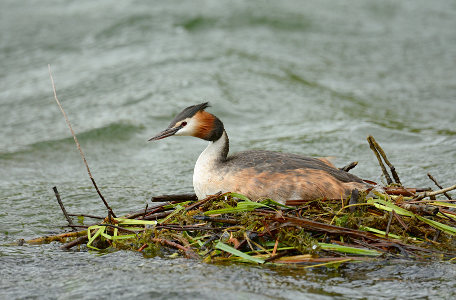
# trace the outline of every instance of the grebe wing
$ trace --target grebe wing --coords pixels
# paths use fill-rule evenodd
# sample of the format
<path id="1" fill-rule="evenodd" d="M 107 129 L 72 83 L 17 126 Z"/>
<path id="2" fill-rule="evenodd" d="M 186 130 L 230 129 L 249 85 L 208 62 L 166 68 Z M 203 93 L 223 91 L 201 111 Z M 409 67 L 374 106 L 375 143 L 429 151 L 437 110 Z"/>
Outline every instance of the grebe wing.
<path id="1" fill-rule="evenodd" d="M 237 153 L 227 158 L 225 165 L 228 168 L 232 170 L 248 168 L 254 169 L 258 172 L 284 172 L 301 169 L 299 170 L 307 169 L 322 170 L 339 180 L 343 182 L 364 182 L 360 178 L 350 173 L 340 170 L 329 165 L 323 161 L 317 158 L 308 157 L 295 154 L 260 150 L 251 150 Z"/>

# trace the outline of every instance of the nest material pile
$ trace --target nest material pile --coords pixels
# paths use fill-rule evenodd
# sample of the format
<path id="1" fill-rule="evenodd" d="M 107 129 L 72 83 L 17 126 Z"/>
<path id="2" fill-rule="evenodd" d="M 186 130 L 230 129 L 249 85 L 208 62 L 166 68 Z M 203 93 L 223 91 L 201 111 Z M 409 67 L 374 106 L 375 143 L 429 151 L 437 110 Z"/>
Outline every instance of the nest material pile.
<path id="1" fill-rule="evenodd" d="M 454 237 L 456 233 L 456 213 L 452 210 L 456 205 L 450 202 L 433 200 L 412 200 L 417 197 L 396 194 L 410 194 L 414 190 L 397 187 L 385 188 L 385 193 L 376 193 L 370 196 L 360 195 L 355 203 L 349 199 L 304 201 L 298 206 L 286 206 L 270 200 L 255 203 L 242 195 L 231 193 L 215 195 L 197 202 L 193 195 L 157 197 L 153 201 L 167 201 L 155 206 L 132 213 L 121 218 L 107 217 L 99 224 L 90 226 L 88 230 L 65 234 L 59 241 L 63 242 L 73 235 L 78 238 L 62 247 L 66 249 L 82 243 L 93 249 L 116 249 L 140 251 L 146 256 L 182 256 L 209 262 L 232 261 L 259 263 L 293 264 L 300 263 L 315 265 L 339 264 L 343 262 L 385 258 L 400 258 L 449 260 L 456 257 Z M 27 242 L 32 243 L 54 240 L 41 238 Z"/>

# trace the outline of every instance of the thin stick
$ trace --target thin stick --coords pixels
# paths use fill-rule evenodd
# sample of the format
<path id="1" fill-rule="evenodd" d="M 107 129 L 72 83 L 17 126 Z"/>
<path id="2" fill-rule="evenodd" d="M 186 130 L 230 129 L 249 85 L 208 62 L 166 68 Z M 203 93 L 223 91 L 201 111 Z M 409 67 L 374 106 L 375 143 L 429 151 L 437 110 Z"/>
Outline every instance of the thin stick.
<path id="1" fill-rule="evenodd" d="M 443 188 L 437 181 L 430 173 L 427 173 L 427 175 L 436 185 L 438 187 L 441 189 L 443 189 Z M 451 200 L 451 196 L 448 193 L 444 192 L 443 194 L 444 194 L 446 198 L 447 196 L 447 199 Z"/>
<path id="2" fill-rule="evenodd" d="M 170 215 L 173 211 L 166 211 L 164 212 L 160 212 L 148 215 L 147 214 L 143 220 L 158 220 L 160 218 L 164 218 Z"/>
<path id="3" fill-rule="evenodd" d="M 152 197 L 151 201 L 154 202 L 163 202 L 172 201 L 181 202 L 190 201 L 194 201 L 198 200 L 196 196 L 196 194 L 178 194 L 174 195 L 164 195 L 156 196 Z"/>
<path id="4" fill-rule="evenodd" d="M 104 217 L 96 216 L 88 214 L 67 214 L 70 216 L 75 216 L 79 217 L 79 216 L 91 218 L 96 219 L 100 219 L 102 220 L 106 218 Z"/>
<path id="5" fill-rule="evenodd" d="M 438 242 L 437 241 L 440 235 L 441 231 L 442 230 L 438 230 L 437 228 L 436 233 L 433 239 L 434 242 Z"/>
<path id="6" fill-rule="evenodd" d="M 189 225 L 185 226 L 173 226 L 170 224 L 168 225 L 158 225 L 154 228 L 159 229 L 168 229 L 176 231 L 219 231 L 227 229 L 229 227 L 215 227 L 217 228 L 211 227 L 193 226 Z"/>
<path id="7" fill-rule="evenodd" d="M 116 217 L 110 206 L 108 204 L 103 196 L 100 191 L 92 175 L 89 167 L 87 162 L 80 145 L 75 134 L 73 130 L 70 122 L 60 102 L 57 97 L 56 90 L 51 70 L 50 64 L 48 64 L 49 73 L 53 89 L 54 97 L 64 117 L 73 137 L 85 165 L 89 176 L 99 196 L 108 210 L 112 215 L 112 216 Z"/>
<path id="8" fill-rule="evenodd" d="M 392 220 L 394 210 L 393 210 L 389 212 L 389 217 L 387 225 L 385 232 L 385 235 L 387 238 L 390 230 L 390 227 Z"/>
<path id="9" fill-rule="evenodd" d="M 269 257 L 270 258 L 265 259 L 265 262 L 270 262 L 285 256 L 289 254 L 289 251 L 285 251 L 283 252 L 278 254 L 274 254 Z"/>
<path id="10" fill-rule="evenodd" d="M 68 250 L 73 247 L 84 243 L 88 241 L 88 239 L 87 234 L 86 236 L 82 236 L 78 238 L 71 242 L 67 243 L 60 247 L 60 249 L 64 250 Z"/>
<path id="11" fill-rule="evenodd" d="M 145 215 L 146 217 L 148 207 L 148 203 L 146 203 L 146 206 L 144 210 L 144 215 L 143 213 L 142 219 L 144 219 Z"/>
<path id="12" fill-rule="evenodd" d="M 428 199 L 430 200 L 414 200 L 407 203 L 429 203 L 439 201 L 439 202 L 448 203 L 456 202 L 456 199 L 444 200 L 432 200 Z"/>
<path id="13" fill-rule="evenodd" d="M 186 208 L 186 211 L 189 211 L 194 209 L 211 200 L 223 195 L 221 192 L 219 192 L 214 195 L 211 195 L 207 197 L 206 198 L 192 204 Z"/>
<path id="14" fill-rule="evenodd" d="M 105 224 L 99 224 L 99 226 L 104 226 L 119 229 L 117 230 L 122 230 L 126 232 L 132 233 L 136 235 L 136 238 L 138 238 L 138 232 L 131 230 L 118 226 L 110 224 L 103 223 Z"/>
<path id="15" fill-rule="evenodd" d="M 87 228 L 91 226 L 85 225 L 67 225 L 65 226 L 61 226 L 64 227 L 70 227 L 74 229 L 75 228 Z"/>
<path id="16" fill-rule="evenodd" d="M 373 141 L 373 137 L 372 136 L 368 136 L 367 140 L 371 149 L 374 153 L 376 156 L 382 171 L 382 172 L 386 179 L 388 185 L 392 184 L 393 182 L 385 167 L 378 151 Z"/>
<path id="17" fill-rule="evenodd" d="M 69 225 L 72 226 L 74 225 L 71 218 L 69 216 L 61 200 L 60 196 L 56 187 L 55 185 L 53 188 L 53 190 L 54 192 L 57 200 L 64 215 L 67 220 Z M 74 227 L 71 229 L 75 230 Z"/>
<path id="18" fill-rule="evenodd" d="M 274 255 L 275 257 L 276 253 L 278 247 L 279 239 L 276 239 L 272 254 L 273 257 Z"/>
<path id="19" fill-rule="evenodd" d="M 439 212 L 449 220 L 450 222 L 455 223 L 456 223 L 456 222 L 453 218 L 449 216 L 444 212 L 443 213 L 442 209 L 439 209 Z"/>
<path id="20" fill-rule="evenodd" d="M 368 139 L 370 138 L 370 139 L 374 146 L 380 154 L 384 160 L 387 165 L 389 166 L 393 177 L 396 183 L 401 184 L 401 182 L 397 173 L 394 166 L 390 163 L 384 151 L 383 150 L 373 137 L 374 136 L 369 136 Z"/>
<path id="21" fill-rule="evenodd" d="M 163 208 L 164 206 L 172 204 L 175 204 L 175 202 L 168 202 L 158 205 L 154 206 L 147 209 L 146 217 L 151 214 L 160 211 L 170 210 L 173 208 L 165 209 Z M 125 218 L 132 219 L 134 219 L 140 217 L 144 215 L 144 210 L 142 209 L 140 210 L 126 215 Z"/>
<path id="22" fill-rule="evenodd" d="M 147 247 L 148 247 L 148 244 L 146 243 L 144 244 L 136 251 L 141 252 Z"/>
<path id="23" fill-rule="evenodd" d="M 86 236 L 87 236 L 87 230 L 83 230 L 81 231 L 73 232 L 69 232 L 57 235 L 41 237 L 30 240 L 25 241 L 25 243 L 30 244 L 40 244 L 49 243 L 54 241 L 65 242 L 67 238 L 73 237 Z"/>
<path id="24" fill-rule="evenodd" d="M 406 225 L 406 224 L 398 214 L 393 210 L 391 211 L 394 216 L 396 219 L 401 225 L 404 229 L 406 232 L 408 229 L 408 225 Z"/>
<path id="25" fill-rule="evenodd" d="M 421 194 L 415 199 L 413 199 L 414 201 L 423 199 L 424 198 L 434 196 L 441 194 L 442 194 L 449 191 L 454 190 L 456 189 L 456 183 L 455 185 L 439 190 L 432 192 L 425 192 Z"/>
<path id="26" fill-rule="evenodd" d="M 184 252 L 187 258 L 192 258 L 196 259 L 200 257 L 193 251 L 189 248 L 187 248 L 179 244 L 165 239 L 157 238 L 151 238 L 151 241 L 172 247 L 180 250 Z"/>

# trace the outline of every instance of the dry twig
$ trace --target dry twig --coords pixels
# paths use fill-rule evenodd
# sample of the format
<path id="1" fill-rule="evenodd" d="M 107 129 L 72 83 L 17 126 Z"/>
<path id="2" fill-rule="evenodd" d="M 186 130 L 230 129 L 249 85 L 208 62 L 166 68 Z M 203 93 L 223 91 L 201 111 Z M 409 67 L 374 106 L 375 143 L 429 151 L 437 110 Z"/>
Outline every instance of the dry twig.
<path id="1" fill-rule="evenodd" d="M 369 136 L 370 139 L 374 146 L 380 154 L 385 162 L 390 168 L 392 175 L 396 183 L 401 185 L 401 182 L 397 173 L 394 166 L 391 164 L 386 155 L 386 154 L 380 146 L 372 136 Z"/>
<path id="2" fill-rule="evenodd" d="M 443 189 L 443 188 L 437 181 L 430 173 L 427 173 L 427 175 L 436 185 L 438 187 L 441 189 Z M 451 196 L 448 193 L 444 192 L 443 195 L 444 193 L 445 197 L 447 197 L 448 200 L 451 200 Z"/>
<path id="3" fill-rule="evenodd" d="M 67 243 L 60 247 L 60 249 L 64 250 L 68 250 L 73 247 L 87 242 L 88 240 L 88 235 L 79 237 L 71 242 Z"/>
<path id="4" fill-rule="evenodd" d="M 56 90 L 53 78 L 52 76 L 50 64 L 48 65 L 49 73 L 53 89 L 54 97 L 64 117 L 73 137 L 82 158 L 87 170 L 89 176 L 99 196 L 108 210 L 108 211 L 112 216 L 116 217 L 114 213 L 101 193 L 92 175 L 89 167 L 81 147 L 73 130 L 70 122 L 60 102 L 57 97 Z"/>
<path id="5" fill-rule="evenodd" d="M 164 195 L 156 196 L 152 197 L 151 202 L 165 202 L 170 201 L 177 202 L 194 201 L 198 200 L 195 193 L 191 194 L 186 194 L 168 195 Z"/>
<path id="6" fill-rule="evenodd" d="M 65 208 L 62 202 L 56 186 L 54 186 L 53 189 L 54 192 L 57 200 L 62 211 L 64 215 L 67 220 L 69 225 L 71 226 L 73 231 L 75 231 L 74 227 L 73 227 L 74 225 Z"/>
<path id="7" fill-rule="evenodd" d="M 415 201 L 417 201 L 427 197 L 430 197 L 445 193 L 446 192 L 456 189 L 456 183 L 455 185 L 439 190 L 431 192 L 425 192 L 416 197 L 411 203 L 412 203 Z"/>
<path id="8" fill-rule="evenodd" d="M 172 247 L 173 248 L 178 249 L 184 252 L 187 258 L 199 259 L 198 258 L 200 257 L 189 248 L 187 248 L 179 244 L 165 239 L 157 238 L 151 238 L 151 241 Z"/>
<path id="9" fill-rule="evenodd" d="M 367 140 L 371 149 L 374 153 L 376 155 L 377 159 L 382 171 L 383 175 L 384 175 L 388 185 L 392 184 L 393 182 L 383 163 L 383 162 L 377 148 L 375 146 L 374 140 L 372 136 L 368 136 Z"/>

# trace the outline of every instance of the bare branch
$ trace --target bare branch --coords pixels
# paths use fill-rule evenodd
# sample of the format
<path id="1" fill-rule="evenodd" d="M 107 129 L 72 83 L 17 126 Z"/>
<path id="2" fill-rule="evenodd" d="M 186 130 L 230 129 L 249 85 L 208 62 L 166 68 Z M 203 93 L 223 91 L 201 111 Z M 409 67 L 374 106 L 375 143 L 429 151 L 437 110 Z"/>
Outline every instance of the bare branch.
<path id="1" fill-rule="evenodd" d="M 53 89 L 54 97 L 64 117 L 73 137 L 82 158 L 87 170 L 89 176 L 99 196 L 110 213 L 115 217 L 116 217 L 114 213 L 101 193 L 92 175 L 89 167 L 81 147 L 74 132 L 70 122 L 60 102 L 57 97 L 56 90 L 53 78 L 51 71 L 51 67 L 49 63 L 48 65 L 49 73 Z"/>

